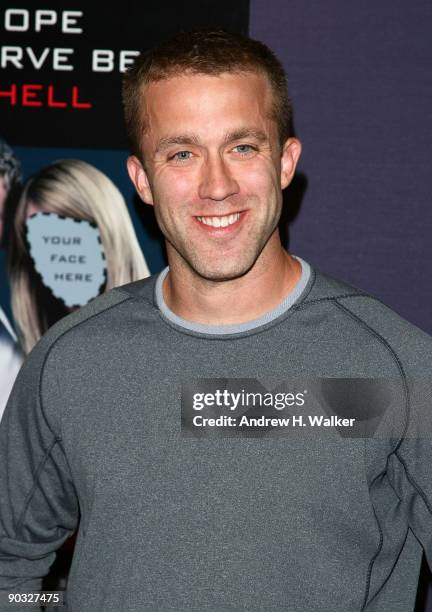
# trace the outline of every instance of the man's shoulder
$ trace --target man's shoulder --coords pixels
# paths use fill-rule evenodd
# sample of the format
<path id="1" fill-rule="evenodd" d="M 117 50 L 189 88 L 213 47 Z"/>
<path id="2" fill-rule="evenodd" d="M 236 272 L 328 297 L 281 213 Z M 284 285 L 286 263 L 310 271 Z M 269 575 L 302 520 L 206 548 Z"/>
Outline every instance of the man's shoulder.
<path id="1" fill-rule="evenodd" d="M 54 324 L 44 335 L 39 342 L 40 350 L 48 349 L 63 338 L 82 334 L 86 336 L 90 334 L 107 333 L 116 322 L 127 324 L 126 310 L 125 306 L 135 298 L 140 299 L 140 309 L 143 313 L 154 310 L 153 299 L 154 286 L 157 274 L 149 277 L 123 285 L 114 288 L 96 297 L 92 301 L 64 317 Z"/>
<path id="2" fill-rule="evenodd" d="M 120 361 L 128 358 L 129 344 L 138 334 L 150 336 L 154 333 L 157 310 L 153 305 L 152 290 L 155 278 L 150 277 L 114 288 L 95 298 L 89 303 L 64 317 L 51 326 L 27 356 L 18 375 L 16 386 L 22 389 L 30 390 L 35 398 L 35 389 L 39 389 L 38 396 L 43 397 L 44 408 L 52 424 L 58 421 L 59 403 L 56 393 L 58 376 L 68 377 L 72 380 L 85 381 L 90 373 L 96 371 L 102 372 L 113 361 L 113 346 Z"/>
<path id="3" fill-rule="evenodd" d="M 303 301 L 304 307 L 311 307 L 315 305 L 319 307 L 320 303 L 328 302 L 332 304 L 332 311 L 339 317 L 342 325 L 344 320 L 354 321 L 357 326 L 390 348 L 403 360 L 408 360 L 411 367 L 424 367 L 426 363 L 432 365 L 432 337 L 424 331 L 399 314 L 392 308 L 376 297 L 367 292 L 345 282 L 334 278 L 315 269 L 315 278 L 311 289 Z"/>
<path id="4" fill-rule="evenodd" d="M 368 293 L 357 287 L 323 272 L 312 265 L 311 270 L 311 277 L 308 290 L 302 302 L 304 305 L 324 301 L 329 301 L 348 296 L 367 296 L 372 297 Z"/>

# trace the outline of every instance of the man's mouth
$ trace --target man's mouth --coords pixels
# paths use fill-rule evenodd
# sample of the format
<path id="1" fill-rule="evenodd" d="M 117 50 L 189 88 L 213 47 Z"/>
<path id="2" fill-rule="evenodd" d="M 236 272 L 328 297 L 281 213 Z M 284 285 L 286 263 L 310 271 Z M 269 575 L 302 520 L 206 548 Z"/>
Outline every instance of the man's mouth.
<path id="1" fill-rule="evenodd" d="M 240 217 L 240 211 L 232 214 L 224 216 L 198 216 L 195 218 L 202 223 L 209 226 L 218 228 L 221 227 L 226 227 L 231 225 L 235 223 Z"/>

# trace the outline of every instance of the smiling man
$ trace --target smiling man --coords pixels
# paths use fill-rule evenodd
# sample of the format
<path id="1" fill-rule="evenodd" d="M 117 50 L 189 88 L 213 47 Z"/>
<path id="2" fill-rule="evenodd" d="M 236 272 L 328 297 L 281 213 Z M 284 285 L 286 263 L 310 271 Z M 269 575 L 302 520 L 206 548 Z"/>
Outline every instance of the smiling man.
<path id="1" fill-rule="evenodd" d="M 282 190 L 291 182 L 301 150 L 299 140 L 289 136 L 289 106 L 281 69 L 275 61 L 271 76 L 257 67 L 239 66 L 236 72 L 223 72 L 224 65 L 211 65 L 212 74 L 203 74 L 190 69 L 180 77 L 175 66 L 156 81 L 154 76 L 146 88 L 141 108 L 129 129 L 136 139 L 136 154 L 128 159 L 129 174 L 143 200 L 154 205 L 157 221 L 165 237 L 170 268 L 164 286 L 165 299 L 174 312 L 188 319 L 219 324 L 240 322 L 260 316 L 281 302 L 297 282 L 301 274 L 301 265 L 282 248 L 278 228 L 282 205 Z M 141 72 L 137 68 L 126 79 L 124 99 L 128 113 L 140 91 Z M 217 36 L 212 35 L 205 44 L 218 45 Z M 269 84 L 272 77 L 276 82 L 282 81 L 278 91 Z M 142 136 L 135 132 L 142 125 Z"/>
<path id="2" fill-rule="evenodd" d="M 132 150 L 127 169 L 141 199 L 153 207 L 167 246 L 168 266 L 157 275 L 112 290 L 53 326 L 27 358 L 12 392 L 0 429 L 0 584 L 5 596 L 38 590 L 62 542 L 79 527 L 67 594 L 68 610 L 97 612 L 157 610 L 190 611 L 250 610 L 407 612 L 413 610 L 422 551 L 431 557 L 432 507 L 430 420 L 426 399 L 431 396 L 432 339 L 366 293 L 330 278 L 282 247 L 277 229 L 282 207 L 282 191 L 293 178 L 301 147 L 290 131 L 290 107 L 283 68 L 272 52 L 260 42 L 219 30 L 182 34 L 138 58 L 124 82 L 125 115 Z"/>

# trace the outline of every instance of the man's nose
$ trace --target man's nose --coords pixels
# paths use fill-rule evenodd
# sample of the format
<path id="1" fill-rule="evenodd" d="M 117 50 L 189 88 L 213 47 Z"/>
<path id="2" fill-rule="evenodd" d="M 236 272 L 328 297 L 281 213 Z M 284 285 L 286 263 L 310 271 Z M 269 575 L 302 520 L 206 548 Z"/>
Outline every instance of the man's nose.
<path id="1" fill-rule="evenodd" d="M 199 195 L 201 199 L 223 200 L 233 194 L 238 193 L 239 189 L 239 185 L 232 175 L 227 165 L 221 157 L 218 155 L 213 158 L 206 160 L 202 168 L 200 185 L 199 186 Z"/>

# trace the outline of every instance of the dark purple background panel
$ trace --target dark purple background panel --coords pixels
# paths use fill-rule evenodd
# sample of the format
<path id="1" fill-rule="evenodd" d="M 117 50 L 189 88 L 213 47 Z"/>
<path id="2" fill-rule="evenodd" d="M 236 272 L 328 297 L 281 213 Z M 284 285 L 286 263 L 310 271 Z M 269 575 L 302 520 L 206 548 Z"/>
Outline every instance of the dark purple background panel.
<path id="1" fill-rule="evenodd" d="M 325 271 L 371 292 L 413 323 L 432 334 L 432 244 L 430 237 L 432 226 L 432 77 L 431 61 L 432 3 L 419 0 L 413 4 L 402 0 L 382 0 L 378 3 L 307 0 L 271 1 L 251 0 L 250 35 L 269 44 L 283 61 L 288 73 L 290 93 L 294 104 L 296 133 L 303 143 L 303 153 L 300 168 L 306 188 L 299 212 L 290 228 L 290 249 Z"/>

